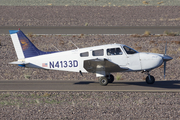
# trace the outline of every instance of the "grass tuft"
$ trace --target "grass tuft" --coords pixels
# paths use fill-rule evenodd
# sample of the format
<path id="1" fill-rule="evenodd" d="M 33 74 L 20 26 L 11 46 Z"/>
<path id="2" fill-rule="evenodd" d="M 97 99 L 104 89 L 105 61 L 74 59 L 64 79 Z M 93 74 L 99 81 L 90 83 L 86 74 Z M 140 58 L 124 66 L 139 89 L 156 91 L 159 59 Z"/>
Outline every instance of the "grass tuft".
<path id="1" fill-rule="evenodd" d="M 162 1 L 160 2 L 157 3 L 160 4 L 165 3 Z"/>
<path id="2" fill-rule="evenodd" d="M 50 97 L 51 95 L 50 94 L 46 92 L 47 93 L 44 93 L 43 97 Z"/>
<path id="3" fill-rule="evenodd" d="M 151 35 L 150 31 L 145 31 L 144 34 L 140 35 L 141 34 L 134 34 L 129 36 L 132 37 L 138 37 L 136 38 L 143 37 L 155 37 L 168 36 L 179 36 L 180 34 L 179 32 L 172 32 L 164 31 L 164 33 L 159 35 Z"/>
<path id="4" fill-rule="evenodd" d="M 36 99 L 36 103 L 39 104 L 40 103 L 39 99 Z"/>
<path id="5" fill-rule="evenodd" d="M 123 80 L 122 76 L 121 75 L 117 75 L 116 78 L 116 80 Z"/>
<path id="6" fill-rule="evenodd" d="M 27 74 L 24 75 L 25 79 L 30 79 L 31 75 L 25 75 Z"/>
<path id="7" fill-rule="evenodd" d="M 176 36 L 180 34 L 174 32 L 164 31 L 164 34 L 168 36 Z"/>
<path id="8" fill-rule="evenodd" d="M 33 37 L 33 34 L 32 33 L 28 33 L 27 36 L 29 37 Z"/>
<path id="9" fill-rule="evenodd" d="M 150 31 L 146 31 L 145 30 L 144 35 L 150 36 L 148 35 L 151 35 Z"/>
<path id="10" fill-rule="evenodd" d="M 83 34 L 79 35 L 83 37 L 85 35 Z"/>
<path id="11" fill-rule="evenodd" d="M 146 1 L 141 2 L 144 4 L 150 4 Z"/>
<path id="12" fill-rule="evenodd" d="M 88 26 L 88 23 L 85 23 L 85 26 Z"/>

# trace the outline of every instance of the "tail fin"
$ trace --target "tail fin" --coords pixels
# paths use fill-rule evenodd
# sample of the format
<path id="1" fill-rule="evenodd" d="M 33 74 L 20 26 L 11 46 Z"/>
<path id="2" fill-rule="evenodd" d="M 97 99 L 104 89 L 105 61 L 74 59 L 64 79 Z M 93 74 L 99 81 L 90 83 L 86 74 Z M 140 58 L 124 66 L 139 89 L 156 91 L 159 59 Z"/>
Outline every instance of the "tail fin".
<path id="1" fill-rule="evenodd" d="M 54 53 L 52 52 L 45 52 L 41 51 L 34 46 L 34 45 L 26 36 L 21 30 L 9 30 L 10 35 L 13 42 L 14 47 L 18 58 L 19 60 L 22 59 L 36 56 L 45 54 Z"/>

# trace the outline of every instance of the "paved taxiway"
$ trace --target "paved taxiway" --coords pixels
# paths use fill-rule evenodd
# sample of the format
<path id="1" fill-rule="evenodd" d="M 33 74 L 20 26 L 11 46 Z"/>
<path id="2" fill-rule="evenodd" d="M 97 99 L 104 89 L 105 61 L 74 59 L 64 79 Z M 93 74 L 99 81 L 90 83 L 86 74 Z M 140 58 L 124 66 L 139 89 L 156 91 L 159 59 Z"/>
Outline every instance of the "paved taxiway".
<path id="1" fill-rule="evenodd" d="M 41 34 L 142 34 L 146 31 L 150 31 L 151 34 L 163 34 L 165 30 L 172 32 L 176 32 L 180 31 L 180 26 L 93 26 L 64 26 L 66 27 L 60 26 L 62 27 L 58 26 L 1 26 L 0 29 L 0 34 L 9 34 L 9 30 L 17 30 L 19 27 L 24 33 Z"/>
<path id="2" fill-rule="evenodd" d="M 180 92 L 180 81 L 156 81 L 153 85 L 149 85 L 144 81 L 120 81 L 115 81 L 114 83 L 110 83 L 106 86 L 100 86 L 98 82 L 96 81 L 43 81 L 37 80 L 39 81 L 0 81 L 0 91 L 128 91 L 137 92 L 141 91 L 146 92 Z"/>

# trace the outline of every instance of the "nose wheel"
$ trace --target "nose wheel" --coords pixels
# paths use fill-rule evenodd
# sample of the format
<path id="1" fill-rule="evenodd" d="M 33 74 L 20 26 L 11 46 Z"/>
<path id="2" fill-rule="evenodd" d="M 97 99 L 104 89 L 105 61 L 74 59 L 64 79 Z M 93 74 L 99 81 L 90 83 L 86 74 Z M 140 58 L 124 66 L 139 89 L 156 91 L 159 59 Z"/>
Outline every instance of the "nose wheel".
<path id="1" fill-rule="evenodd" d="M 155 80 L 154 76 L 151 76 L 149 73 L 149 71 L 144 71 L 146 70 L 142 71 L 142 73 L 146 72 L 144 73 L 148 75 L 146 78 L 146 83 L 149 84 L 154 84 Z"/>
<path id="2" fill-rule="evenodd" d="M 155 78 L 149 74 L 146 78 L 146 83 L 149 84 L 154 84 L 155 80 Z"/>

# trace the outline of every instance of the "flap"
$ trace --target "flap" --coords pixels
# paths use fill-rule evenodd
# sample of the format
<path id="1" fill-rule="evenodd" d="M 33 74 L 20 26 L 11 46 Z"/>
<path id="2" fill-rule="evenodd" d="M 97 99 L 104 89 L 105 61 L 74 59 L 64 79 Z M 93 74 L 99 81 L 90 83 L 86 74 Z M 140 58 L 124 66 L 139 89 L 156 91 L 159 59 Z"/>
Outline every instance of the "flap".
<path id="1" fill-rule="evenodd" d="M 126 70 L 130 69 L 129 68 L 121 67 L 118 65 L 106 59 L 91 59 L 89 60 L 84 60 L 84 67 L 83 65 L 84 69 L 85 69 L 89 72 L 96 73 L 96 71 L 105 71 L 110 73 L 113 72 L 120 72 Z"/>

